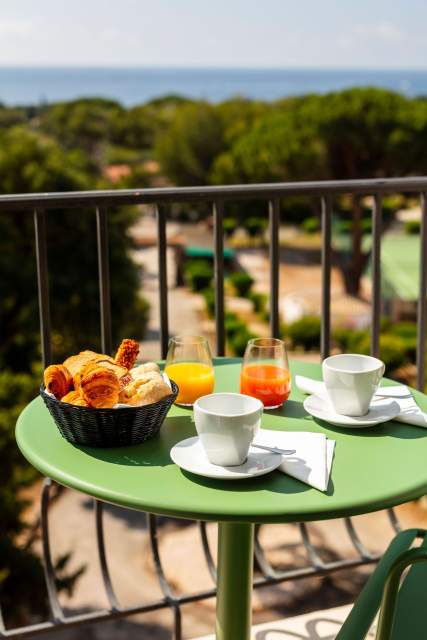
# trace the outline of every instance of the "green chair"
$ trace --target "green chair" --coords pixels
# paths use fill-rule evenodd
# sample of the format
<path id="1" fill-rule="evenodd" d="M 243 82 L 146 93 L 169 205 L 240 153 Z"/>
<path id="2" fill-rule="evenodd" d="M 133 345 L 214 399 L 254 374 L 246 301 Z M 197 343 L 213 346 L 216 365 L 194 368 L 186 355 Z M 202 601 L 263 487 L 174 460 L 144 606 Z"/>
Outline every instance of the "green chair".
<path id="1" fill-rule="evenodd" d="M 376 640 L 427 640 L 427 530 L 411 529 L 399 533 L 393 540 L 357 599 L 353 608 L 335 640 L 364 640 L 372 624 L 379 609 L 380 611 L 376 635 Z M 410 568 L 402 582 L 402 575 L 409 566 Z M 415 546 L 417 539 L 422 539 L 421 545 Z"/>

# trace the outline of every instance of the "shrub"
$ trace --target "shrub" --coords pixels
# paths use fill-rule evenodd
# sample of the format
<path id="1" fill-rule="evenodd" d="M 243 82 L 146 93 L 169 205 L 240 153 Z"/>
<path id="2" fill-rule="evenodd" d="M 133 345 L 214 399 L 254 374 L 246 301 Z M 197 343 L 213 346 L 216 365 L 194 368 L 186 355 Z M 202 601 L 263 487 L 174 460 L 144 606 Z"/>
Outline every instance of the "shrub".
<path id="1" fill-rule="evenodd" d="M 267 226 L 267 222 L 264 218 L 252 216 L 247 219 L 244 223 L 244 227 L 247 231 L 250 237 L 256 237 L 262 235 Z"/>
<path id="2" fill-rule="evenodd" d="M 256 337 L 254 334 L 249 331 L 245 323 L 235 314 L 230 312 L 226 314 L 225 321 L 225 329 L 228 345 L 235 356 L 243 357 L 248 341 Z"/>
<path id="3" fill-rule="evenodd" d="M 190 260 L 185 266 L 185 274 L 189 285 L 194 292 L 198 292 L 202 291 L 210 286 L 213 278 L 213 269 L 211 265 L 204 260 Z"/>
<path id="4" fill-rule="evenodd" d="M 302 223 L 301 226 L 304 231 L 308 234 L 312 234 L 317 233 L 320 229 L 320 223 L 319 218 L 312 216 L 311 217 L 305 218 Z"/>
<path id="5" fill-rule="evenodd" d="M 361 349 L 365 344 L 367 340 L 369 344 L 369 332 L 366 330 L 356 330 L 344 328 L 338 328 L 333 333 L 333 339 L 339 349 L 343 352 L 352 353 L 350 352 L 361 353 Z"/>
<path id="6" fill-rule="evenodd" d="M 410 220 L 405 223 L 404 228 L 405 234 L 410 235 L 416 235 L 420 233 L 420 222 L 416 220 Z"/>
<path id="7" fill-rule="evenodd" d="M 232 350 L 234 355 L 239 357 L 243 357 L 247 344 L 249 340 L 257 337 L 256 335 L 247 330 L 246 326 L 245 328 L 238 332 L 229 340 L 229 345 Z"/>
<path id="8" fill-rule="evenodd" d="M 320 339 L 321 322 L 319 316 L 311 316 L 307 315 L 296 321 L 284 327 L 284 334 L 291 340 L 293 347 L 301 347 L 306 351 L 319 348 Z"/>
<path id="9" fill-rule="evenodd" d="M 417 327 L 415 322 L 399 322 L 401 323 L 392 324 L 390 325 L 389 332 L 404 339 L 416 339 L 417 335 Z"/>
<path id="10" fill-rule="evenodd" d="M 238 296 L 243 297 L 247 297 L 249 293 L 254 282 L 253 278 L 247 273 L 242 271 L 238 271 L 230 275 L 229 279 L 235 290 Z"/>
<path id="11" fill-rule="evenodd" d="M 237 221 L 235 218 L 227 217 L 229 218 L 224 218 L 223 223 L 223 229 L 226 236 L 228 237 L 232 236 L 235 231 L 237 227 Z"/>
<path id="12" fill-rule="evenodd" d="M 266 309 L 267 298 L 266 294 L 257 292 L 250 292 L 248 296 L 252 303 L 254 312 L 263 314 Z"/>
<path id="13" fill-rule="evenodd" d="M 214 317 L 215 313 L 215 293 L 213 287 L 209 287 L 205 289 L 202 291 L 204 297 L 206 306 L 206 310 L 209 316 L 210 317 Z"/>
<path id="14" fill-rule="evenodd" d="M 389 335 L 380 336 L 380 357 L 384 362 L 388 371 L 399 368 L 408 359 L 404 341 L 400 337 Z"/>
<path id="15" fill-rule="evenodd" d="M 246 329 L 246 325 L 236 314 L 228 312 L 225 317 L 225 331 L 227 339 L 232 338 L 239 332 Z"/>
<path id="16" fill-rule="evenodd" d="M 380 357 L 385 362 L 387 370 L 390 371 L 399 367 L 405 362 L 409 360 L 414 361 L 416 352 L 416 326 L 412 323 L 398 323 L 387 328 L 387 332 L 380 335 Z M 367 329 L 358 331 L 342 328 L 334 330 L 333 338 L 338 348 L 344 352 L 350 352 L 366 354 L 370 354 L 370 333 Z"/>

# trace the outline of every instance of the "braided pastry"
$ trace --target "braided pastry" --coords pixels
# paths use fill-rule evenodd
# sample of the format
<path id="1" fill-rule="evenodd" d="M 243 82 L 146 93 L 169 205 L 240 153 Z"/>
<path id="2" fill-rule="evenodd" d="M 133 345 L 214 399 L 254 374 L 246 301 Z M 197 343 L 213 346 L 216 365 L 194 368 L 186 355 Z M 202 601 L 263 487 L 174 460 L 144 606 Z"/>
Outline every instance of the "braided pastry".
<path id="1" fill-rule="evenodd" d="M 139 344 L 135 340 L 129 339 L 123 339 L 119 347 L 115 356 L 115 362 L 124 367 L 128 370 L 132 368 L 137 358 L 139 351 Z"/>

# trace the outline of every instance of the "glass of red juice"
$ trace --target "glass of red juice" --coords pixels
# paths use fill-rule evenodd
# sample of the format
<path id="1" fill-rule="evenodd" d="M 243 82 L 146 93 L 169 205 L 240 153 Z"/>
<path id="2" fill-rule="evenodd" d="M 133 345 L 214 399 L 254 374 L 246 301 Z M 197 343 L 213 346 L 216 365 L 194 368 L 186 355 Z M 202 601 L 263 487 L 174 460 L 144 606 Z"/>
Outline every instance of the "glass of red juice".
<path id="1" fill-rule="evenodd" d="M 263 402 L 265 409 L 274 409 L 280 407 L 288 399 L 291 389 L 291 380 L 285 343 L 280 339 L 258 338 L 249 341 L 245 351 L 240 378 L 240 393 L 257 398 Z"/>

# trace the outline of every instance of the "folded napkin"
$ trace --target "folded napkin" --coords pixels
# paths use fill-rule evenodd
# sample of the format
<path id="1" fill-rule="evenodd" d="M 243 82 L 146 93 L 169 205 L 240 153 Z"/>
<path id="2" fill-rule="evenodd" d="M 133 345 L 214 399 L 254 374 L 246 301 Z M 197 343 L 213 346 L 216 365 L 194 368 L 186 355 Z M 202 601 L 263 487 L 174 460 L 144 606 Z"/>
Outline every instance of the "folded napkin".
<path id="1" fill-rule="evenodd" d="M 326 491 L 328 487 L 334 453 L 335 441 L 328 439 L 324 434 L 309 432 L 291 432 L 260 429 L 255 439 L 254 444 L 285 449 L 295 449 L 296 453 L 292 455 L 282 456 L 282 463 L 279 468 L 283 472 L 321 491 Z"/>
<path id="2" fill-rule="evenodd" d="M 427 414 L 422 411 L 415 402 L 410 390 L 407 386 L 399 384 L 394 386 L 384 387 L 380 387 L 374 397 L 374 400 L 377 399 L 391 398 L 399 404 L 400 412 L 395 420 L 416 426 L 427 427 Z M 297 388 L 304 393 L 313 394 L 326 393 L 326 388 L 324 383 L 298 374 L 295 379 Z"/>

